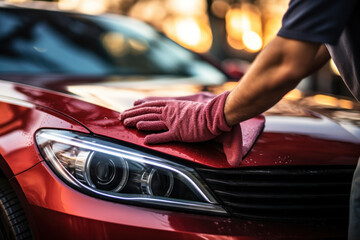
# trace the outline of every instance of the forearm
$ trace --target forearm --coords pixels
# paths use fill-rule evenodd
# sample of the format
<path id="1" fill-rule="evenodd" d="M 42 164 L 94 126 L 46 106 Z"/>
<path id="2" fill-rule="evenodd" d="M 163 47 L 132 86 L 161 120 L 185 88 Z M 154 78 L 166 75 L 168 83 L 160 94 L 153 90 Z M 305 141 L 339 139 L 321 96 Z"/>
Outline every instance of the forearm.
<path id="1" fill-rule="evenodd" d="M 320 45 L 315 43 L 307 43 L 276 37 L 258 56 L 248 71 L 244 76 L 236 87 L 230 94 L 227 99 L 224 110 L 225 118 L 229 125 L 233 125 L 239 122 L 246 120 L 263 112 L 278 102 L 285 94 L 291 90 L 308 74 L 312 71 Z"/>
<path id="2" fill-rule="evenodd" d="M 313 62 L 312 67 L 309 72 L 308 75 L 312 74 L 319 70 L 322 67 L 329 61 L 331 57 L 325 45 L 323 44 L 322 44 L 317 52 Z"/>

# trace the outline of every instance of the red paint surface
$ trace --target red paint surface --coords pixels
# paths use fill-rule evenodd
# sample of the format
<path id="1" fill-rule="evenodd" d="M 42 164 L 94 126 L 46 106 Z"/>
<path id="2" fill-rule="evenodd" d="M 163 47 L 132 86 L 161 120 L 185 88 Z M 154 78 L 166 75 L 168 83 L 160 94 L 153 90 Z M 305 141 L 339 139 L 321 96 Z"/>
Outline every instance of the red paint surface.
<path id="1" fill-rule="evenodd" d="M 73 96 L 16 84 L 0 82 L 0 108 L 2 115 L 0 122 L 0 167 L 10 177 L 15 174 L 11 181 L 23 204 L 36 239 L 156 239 L 282 239 L 318 239 L 343 238 L 346 233 L 346 226 L 339 226 L 335 224 L 302 224 L 259 222 L 230 218 L 192 214 L 153 209 L 101 200 L 81 193 L 69 187 L 56 177 L 42 160 L 34 144 L 34 133 L 41 128 L 57 128 L 92 133 L 128 142 L 183 159 L 214 167 L 223 168 L 229 167 L 220 147 L 212 142 L 194 144 L 174 143 L 152 146 L 144 146 L 143 141 L 145 134 L 134 129 L 125 128 L 118 118 L 119 112 L 92 104 Z M 276 113 L 268 112 L 265 130 L 249 154 L 243 161 L 241 166 L 311 165 L 355 164 L 360 153 L 360 143 L 349 133 L 336 123 L 323 116 L 301 112 L 297 115 L 290 111 L 283 110 Z"/>
<path id="2" fill-rule="evenodd" d="M 213 216 L 198 215 L 146 208 L 105 201 L 84 195 L 62 183 L 51 171 L 44 162 L 17 176 L 13 181 L 17 181 L 23 190 L 29 205 L 28 212 L 34 220 L 30 223 L 37 240 L 48 239 L 127 239 L 131 240 L 144 239 L 172 240 L 183 239 L 242 239 L 310 239 L 318 239 L 341 238 L 346 234 L 346 226 L 316 224 L 278 223 L 260 222 Z"/>
<path id="3" fill-rule="evenodd" d="M 40 128 L 60 128 L 84 132 L 89 132 L 76 122 L 70 119 L 66 118 L 62 115 L 58 113 L 45 108 L 22 102 L 0 97 L 0 109 L 1 113 L 0 132 L 0 154 L 3 158 L 0 158 L 0 165 L 5 172 L 9 177 L 15 175 L 24 171 L 31 167 L 40 161 L 40 157 L 34 144 L 34 133 Z"/>
<path id="4" fill-rule="evenodd" d="M 265 125 L 265 133 L 261 135 L 251 152 L 242 162 L 240 166 L 295 165 L 356 164 L 360 151 L 360 144 L 352 135 L 330 120 L 306 113 L 302 113 L 297 116 L 288 116 L 280 112 L 275 116 L 280 116 L 278 119 L 268 115 Z M 143 140 L 146 133 L 130 128 L 125 128 L 119 118 L 119 112 L 83 101 L 77 98 L 47 90 L 10 83 L 0 82 L 1 95 L 10 96 L 52 109 L 72 118 L 85 126 L 92 132 L 96 134 L 132 143 L 150 149 L 194 162 L 217 168 L 226 168 L 231 167 L 227 162 L 220 146 L 213 142 L 197 143 L 171 143 L 149 146 L 145 145 Z M 283 121 L 294 128 L 286 130 Z M 55 125 L 50 126 L 69 129 L 69 126 Z M 322 129 L 315 131 L 319 125 Z M 41 124 L 36 127 L 47 127 Z"/>

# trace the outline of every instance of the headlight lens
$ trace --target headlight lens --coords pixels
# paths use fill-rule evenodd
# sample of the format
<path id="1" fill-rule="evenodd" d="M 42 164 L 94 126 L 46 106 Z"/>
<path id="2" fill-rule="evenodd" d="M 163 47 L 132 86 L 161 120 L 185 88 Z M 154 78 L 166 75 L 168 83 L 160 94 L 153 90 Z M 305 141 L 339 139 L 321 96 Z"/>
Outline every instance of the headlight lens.
<path id="1" fill-rule="evenodd" d="M 128 147 L 85 134 L 62 130 L 42 129 L 35 134 L 36 142 L 42 155 L 56 173 L 68 184 L 84 192 L 103 198 L 125 202 L 163 207 L 179 208 L 186 210 L 204 211 L 208 213 L 226 214 L 225 210 L 219 205 L 211 193 L 194 169 Z"/>

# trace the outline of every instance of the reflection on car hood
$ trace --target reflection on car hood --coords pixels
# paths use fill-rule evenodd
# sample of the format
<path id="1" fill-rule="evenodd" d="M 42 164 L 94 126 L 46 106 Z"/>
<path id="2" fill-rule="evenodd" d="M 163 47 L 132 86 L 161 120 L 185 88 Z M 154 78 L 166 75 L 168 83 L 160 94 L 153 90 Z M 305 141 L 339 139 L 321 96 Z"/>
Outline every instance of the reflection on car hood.
<path id="1" fill-rule="evenodd" d="M 121 112 L 132 107 L 135 100 L 150 96 L 181 96 L 194 94 L 200 91 L 203 87 L 193 78 L 176 79 L 176 80 L 167 78 L 165 79 L 158 79 L 150 81 L 145 79 L 138 79 L 130 81 L 112 82 L 108 82 L 101 84 L 93 84 L 71 85 L 67 86 L 66 90 L 71 93 L 81 97 L 86 101 Z"/>
<path id="2" fill-rule="evenodd" d="M 131 107 L 134 100 L 148 96 L 176 96 L 193 94 L 200 91 L 207 90 L 216 94 L 233 88 L 236 83 L 227 83 L 221 86 L 211 86 L 205 87 L 195 80 L 184 79 L 177 81 L 170 81 L 166 79 L 150 80 L 132 79 L 128 81 L 109 81 L 100 84 L 95 81 L 89 83 L 74 84 L 74 80 L 68 79 L 60 84 L 45 87 L 57 92 L 22 85 L 0 82 L 1 95 L 7 95 L 18 98 L 51 108 L 78 121 L 95 134 L 120 140 L 164 154 L 213 167 L 222 168 L 231 167 L 227 162 L 220 146 L 211 141 L 202 143 L 169 143 L 150 146 L 144 145 L 143 141 L 145 133 L 129 128 L 125 128 L 119 119 L 119 113 L 125 109 Z M 359 114 L 360 106 L 348 100 L 334 98 L 328 99 L 324 96 L 319 95 L 303 98 L 291 93 L 287 98 L 265 113 L 266 117 L 265 129 L 249 154 L 245 157 L 240 166 L 307 165 L 355 164 L 360 154 Z M 59 90 L 65 93 L 59 93 Z"/>
<path id="3" fill-rule="evenodd" d="M 273 123 L 267 125 L 267 131 L 276 132 L 306 134 L 329 139 L 334 140 L 356 142 L 360 142 L 360 112 L 359 104 L 348 100 L 322 95 L 310 96 L 306 98 L 301 98 L 291 99 L 295 97 L 290 95 L 270 110 L 266 112 L 267 120 Z M 135 100 L 150 96 L 183 96 L 197 93 L 203 90 L 203 86 L 188 79 L 178 80 L 174 83 L 166 79 L 151 81 L 143 80 L 107 83 L 102 84 L 76 85 L 70 85 L 66 87 L 69 92 L 81 97 L 88 102 L 121 112 L 132 107 Z M 230 82 L 221 86 L 211 87 L 206 88 L 216 94 L 232 89 L 237 83 Z M 348 131 L 346 133 L 335 125 L 340 125 Z M 333 125 L 334 129 L 327 131 L 328 124 Z M 305 126 L 298 128 L 299 125 Z"/>

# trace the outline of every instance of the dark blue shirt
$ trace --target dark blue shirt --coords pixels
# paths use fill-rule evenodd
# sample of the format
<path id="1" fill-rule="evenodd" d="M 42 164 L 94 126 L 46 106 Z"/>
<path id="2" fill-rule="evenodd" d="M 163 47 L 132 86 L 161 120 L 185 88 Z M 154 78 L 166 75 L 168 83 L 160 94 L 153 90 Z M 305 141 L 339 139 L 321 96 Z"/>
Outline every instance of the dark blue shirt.
<path id="1" fill-rule="evenodd" d="M 356 0 L 291 0 L 288 9 L 283 18 L 283 23 L 282 27 L 278 33 L 279 36 L 304 41 L 325 43 L 340 73 L 346 84 L 356 99 L 360 101 L 360 8 L 360 1 Z"/>

